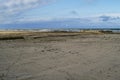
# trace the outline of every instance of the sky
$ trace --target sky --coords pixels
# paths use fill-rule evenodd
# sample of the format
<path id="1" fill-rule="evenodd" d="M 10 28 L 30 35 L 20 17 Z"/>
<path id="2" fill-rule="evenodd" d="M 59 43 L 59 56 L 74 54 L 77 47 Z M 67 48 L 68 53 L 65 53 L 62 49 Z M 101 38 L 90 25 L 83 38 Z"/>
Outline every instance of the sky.
<path id="1" fill-rule="evenodd" d="M 120 28 L 120 0 L 0 0 L 0 28 L 22 28 L 54 28 L 58 27 L 59 28 L 93 28 L 91 27 L 100 28 Z"/>

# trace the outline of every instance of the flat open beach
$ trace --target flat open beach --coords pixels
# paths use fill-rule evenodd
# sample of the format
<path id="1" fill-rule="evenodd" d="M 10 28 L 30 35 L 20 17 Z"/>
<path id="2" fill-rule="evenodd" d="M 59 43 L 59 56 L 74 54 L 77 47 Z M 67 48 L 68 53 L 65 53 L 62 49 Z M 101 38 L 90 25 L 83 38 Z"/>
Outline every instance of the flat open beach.
<path id="1" fill-rule="evenodd" d="M 85 32 L 87 33 L 73 32 L 30 32 L 6 31 L 7 32 L 1 31 L 0 34 L 0 80 L 120 80 L 120 34 L 108 34 L 96 32 L 95 33 Z"/>

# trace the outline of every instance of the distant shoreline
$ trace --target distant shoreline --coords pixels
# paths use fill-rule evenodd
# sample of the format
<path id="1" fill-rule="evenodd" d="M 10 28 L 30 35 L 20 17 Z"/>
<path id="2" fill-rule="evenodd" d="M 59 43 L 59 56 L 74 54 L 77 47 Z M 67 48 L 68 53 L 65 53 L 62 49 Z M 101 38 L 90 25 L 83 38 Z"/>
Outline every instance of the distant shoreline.
<path id="1" fill-rule="evenodd" d="M 98 30 L 109 31 L 107 30 L 112 31 L 119 31 L 120 33 L 120 28 L 40 28 L 42 29 L 38 28 L 40 29 L 0 29 L 0 31 L 75 31 L 76 32 L 82 30 Z"/>
<path id="2" fill-rule="evenodd" d="M 14 40 L 19 39 L 30 40 L 42 38 L 49 37 L 60 37 L 73 36 L 84 35 L 82 36 L 87 35 L 94 35 L 109 34 L 120 34 L 120 30 L 114 31 L 116 30 L 112 31 L 114 30 L 103 30 L 91 29 L 87 30 L 89 29 L 75 30 L 74 29 L 68 30 L 69 29 L 64 30 L 60 29 L 62 30 L 57 29 L 59 30 L 51 30 L 44 29 L 40 30 L 1 30 L 0 33 L 0 40 Z"/>

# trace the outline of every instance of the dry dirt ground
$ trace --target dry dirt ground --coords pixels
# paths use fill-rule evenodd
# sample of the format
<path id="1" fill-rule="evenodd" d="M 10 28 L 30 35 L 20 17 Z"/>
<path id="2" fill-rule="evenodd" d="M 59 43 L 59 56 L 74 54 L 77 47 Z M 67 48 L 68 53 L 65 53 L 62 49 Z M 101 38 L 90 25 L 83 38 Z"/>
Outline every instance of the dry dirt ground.
<path id="1" fill-rule="evenodd" d="M 120 80 L 120 34 L 103 34 L 101 35 L 85 35 L 69 36 L 51 37 L 39 38 L 31 40 L 26 40 L 22 39 L 18 40 L 0 40 L 0 80 Z"/>

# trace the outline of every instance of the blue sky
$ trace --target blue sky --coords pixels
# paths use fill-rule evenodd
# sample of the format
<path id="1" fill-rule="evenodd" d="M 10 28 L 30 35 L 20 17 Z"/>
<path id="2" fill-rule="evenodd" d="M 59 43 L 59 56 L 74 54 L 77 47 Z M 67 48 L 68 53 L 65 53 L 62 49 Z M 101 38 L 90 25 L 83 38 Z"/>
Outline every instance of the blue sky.
<path id="1" fill-rule="evenodd" d="M 49 27 L 48 25 L 50 25 L 50 27 L 55 26 L 57 26 L 62 25 L 59 27 L 63 27 L 67 25 L 71 27 L 75 26 L 84 28 L 85 27 L 99 27 L 115 27 L 120 28 L 120 0 L 0 0 L 0 28 L 5 28 L 5 27 L 9 28 L 15 26 L 13 27 L 19 28 L 18 25 L 24 26 L 27 24 L 34 23 L 26 27 L 33 26 L 34 29 L 35 24 L 37 24 L 37 28 L 42 26 L 42 25 Z M 8 26 L 8 24 L 13 24 Z"/>
<path id="2" fill-rule="evenodd" d="M 47 5 L 40 6 L 36 7 L 24 12 L 25 13 L 22 13 L 26 15 L 23 17 L 27 17 L 36 16 L 42 18 L 63 18 L 74 17 L 72 18 L 77 17 L 87 17 L 101 14 L 102 15 L 111 13 L 109 14 L 116 14 L 120 13 L 119 7 L 120 7 L 119 5 L 120 1 L 118 0 L 114 1 L 116 0 L 55 0 L 57 1 L 52 2 Z M 71 13 L 74 12 L 78 14 L 76 15 Z"/>

